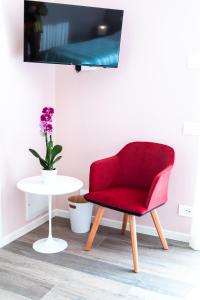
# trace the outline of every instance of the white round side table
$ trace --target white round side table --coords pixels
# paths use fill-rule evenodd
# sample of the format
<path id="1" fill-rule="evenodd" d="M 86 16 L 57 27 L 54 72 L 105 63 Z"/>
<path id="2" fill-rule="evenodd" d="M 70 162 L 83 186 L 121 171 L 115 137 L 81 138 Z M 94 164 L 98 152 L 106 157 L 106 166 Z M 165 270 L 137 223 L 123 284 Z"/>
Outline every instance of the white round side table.
<path id="1" fill-rule="evenodd" d="M 22 180 L 17 183 L 17 188 L 24 192 L 33 194 L 44 195 L 48 196 L 49 206 L 49 233 L 48 238 L 38 240 L 38 241 L 34 242 L 33 247 L 34 250 L 41 253 L 57 253 L 62 251 L 68 247 L 67 243 L 64 239 L 53 238 L 52 233 L 52 196 L 68 194 L 80 190 L 84 184 L 80 180 L 72 177 L 64 176 L 57 175 L 54 183 L 48 184 L 43 183 L 42 176 L 38 176 L 26 178 Z"/>

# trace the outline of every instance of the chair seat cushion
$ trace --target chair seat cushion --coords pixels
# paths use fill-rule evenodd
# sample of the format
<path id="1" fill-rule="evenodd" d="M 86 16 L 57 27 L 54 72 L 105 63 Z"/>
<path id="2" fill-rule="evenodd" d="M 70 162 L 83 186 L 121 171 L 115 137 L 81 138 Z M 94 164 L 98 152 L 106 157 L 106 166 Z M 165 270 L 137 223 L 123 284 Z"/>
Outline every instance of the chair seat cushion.
<path id="1" fill-rule="evenodd" d="M 146 200 L 149 192 L 133 188 L 120 187 L 118 188 L 112 188 L 94 192 L 89 193 L 84 196 L 87 201 L 95 203 L 100 205 L 101 206 L 110 208 L 116 210 L 131 214 L 138 216 L 140 216 L 146 213 L 147 213 L 147 208 L 145 206 Z"/>

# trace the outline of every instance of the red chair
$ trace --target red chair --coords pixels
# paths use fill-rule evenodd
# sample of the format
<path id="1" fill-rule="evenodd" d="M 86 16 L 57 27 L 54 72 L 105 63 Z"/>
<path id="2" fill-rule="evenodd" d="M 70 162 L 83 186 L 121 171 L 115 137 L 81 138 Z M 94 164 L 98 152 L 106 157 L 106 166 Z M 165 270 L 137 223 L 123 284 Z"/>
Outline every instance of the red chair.
<path id="1" fill-rule="evenodd" d="M 127 222 L 129 218 L 131 236 L 134 271 L 138 273 L 138 264 L 137 241 L 135 221 L 135 215 L 140 217 L 149 212 L 150 212 L 164 250 L 168 250 L 168 245 L 155 208 L 157 208 L 166 203 L 167 199 L 168 184 L 169 178 L 174 162 L 175 154 L 173 148 L 162 144 L 147 142 L 132 142 L 125 146 L 119 153 L 112 157 L 96 161 L 91 165 L 90 172 L 90 182 L 89 193 L 84 196 L 88 201 L 99 205 L 98 210 L 89 235 L 85 250 L 88 252 L 91 248 L 102 217 L 104 213 L 105 207 L 119 211 L 124 213 L 122 229 L 122 234 L 125 234 Z"/>

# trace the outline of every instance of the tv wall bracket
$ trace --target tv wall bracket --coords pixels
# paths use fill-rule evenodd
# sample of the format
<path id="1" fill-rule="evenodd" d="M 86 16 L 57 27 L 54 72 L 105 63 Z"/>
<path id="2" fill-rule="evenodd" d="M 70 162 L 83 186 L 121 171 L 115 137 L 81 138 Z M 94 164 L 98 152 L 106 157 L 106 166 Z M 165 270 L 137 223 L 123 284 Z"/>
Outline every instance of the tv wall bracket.
<path id="1" fill-rule="evenodd" d="M 81 65 L 75 65 L 75 69 L 77 73 L 81 72 L 82 68 Z"/>
<path id="2" fill-rule="evenodd" d="M 75 69 L 77 73 L 81 72 L 82 71 L 93 71 L 99 69 L 98 67 L 86 66 L 82 65 L 84 66 L 79 65 L 75 65 Z"/>

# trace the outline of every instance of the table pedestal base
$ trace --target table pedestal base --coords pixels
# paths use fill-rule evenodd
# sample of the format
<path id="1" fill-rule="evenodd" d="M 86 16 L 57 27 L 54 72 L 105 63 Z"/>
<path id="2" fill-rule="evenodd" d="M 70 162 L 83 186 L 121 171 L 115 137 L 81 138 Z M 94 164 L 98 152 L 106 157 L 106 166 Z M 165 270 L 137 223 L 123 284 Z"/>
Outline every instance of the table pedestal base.
<path id="1" fill-rule="evenodd" d="M 68 245 L 66 241 L 61 239 L 55 238 L 44 238 L 46 239 L 41 239 L 37 241 L 33 244 L 33 249 L 38 252 L 41 253 L 57 253 L 62 251 L 68 247 Z"/>

